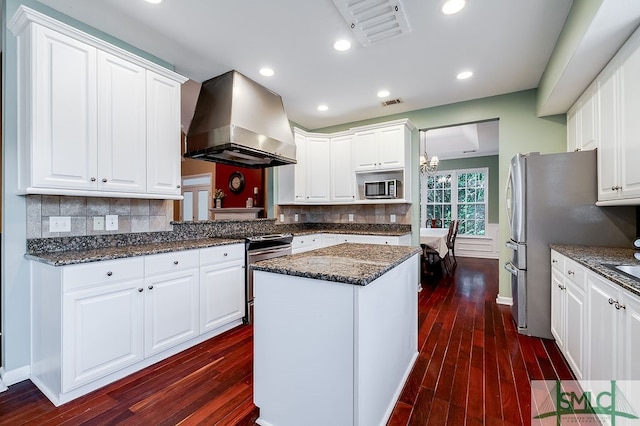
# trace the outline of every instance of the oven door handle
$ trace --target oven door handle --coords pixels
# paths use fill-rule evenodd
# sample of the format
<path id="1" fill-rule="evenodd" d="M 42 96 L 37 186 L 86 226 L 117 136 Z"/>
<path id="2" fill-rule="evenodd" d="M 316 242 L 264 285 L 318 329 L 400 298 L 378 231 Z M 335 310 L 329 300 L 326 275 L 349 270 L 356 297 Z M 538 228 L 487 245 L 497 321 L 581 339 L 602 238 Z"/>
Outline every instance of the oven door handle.
<path id="1" fill-rule="evenodd" d="M 281 251 L 284 252 L 290 252 L 291 248 L 291 244 L 286 246 L 281 246 L 277 248 L 268 249 L 259 251 L 249 251 L 249 255 L 252 256 L 258 256 L 268 254 L 276 253 Z"/>

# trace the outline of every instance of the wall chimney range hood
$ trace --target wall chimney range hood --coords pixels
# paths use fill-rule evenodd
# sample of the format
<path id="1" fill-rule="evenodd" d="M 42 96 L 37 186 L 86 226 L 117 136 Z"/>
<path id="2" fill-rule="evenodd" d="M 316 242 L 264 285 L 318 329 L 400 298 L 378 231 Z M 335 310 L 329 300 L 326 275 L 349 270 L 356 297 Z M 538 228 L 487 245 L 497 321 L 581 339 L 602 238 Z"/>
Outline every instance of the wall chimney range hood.
<path id="1" fill-rule="evenodd" d="M 193 118 L 187 134 L 187 148 L 184 157 L 250 168 L 264 168 L 296 163 L 296 148 L 291 128 L 283 106 L 281 97 L 236 71 L 230 71 L 202 83 Z"/>

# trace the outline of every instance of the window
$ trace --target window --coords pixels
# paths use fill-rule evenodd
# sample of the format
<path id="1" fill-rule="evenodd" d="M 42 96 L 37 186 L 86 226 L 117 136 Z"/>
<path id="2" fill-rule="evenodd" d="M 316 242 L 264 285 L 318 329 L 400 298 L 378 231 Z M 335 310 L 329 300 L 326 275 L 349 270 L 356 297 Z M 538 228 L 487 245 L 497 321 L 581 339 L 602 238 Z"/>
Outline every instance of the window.
<path id="1" fill-rule="evenodd" d="M 425 222 L 436 218 L 439 222 L 439 226 L 446 228 L 455 217 L 459 220 L 459 235 L 473 235 L 480 236 L 485 235 L 486 225 L 486 215 L 488 203 L 487 196 L 488 168 L 480 169 L 443 171 L 433 175 L 425 175 L 423 183 L 426 188 L 426 197 Z"/>

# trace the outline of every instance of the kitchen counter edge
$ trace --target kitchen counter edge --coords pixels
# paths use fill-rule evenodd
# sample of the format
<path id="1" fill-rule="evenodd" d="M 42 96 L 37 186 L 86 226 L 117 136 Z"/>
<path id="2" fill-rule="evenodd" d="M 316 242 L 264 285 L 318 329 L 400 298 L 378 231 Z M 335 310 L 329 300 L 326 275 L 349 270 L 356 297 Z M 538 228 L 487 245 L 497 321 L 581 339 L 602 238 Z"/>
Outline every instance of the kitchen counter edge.
<path id="1" fill-rule="evenodd" d="M 567 245 L 557 245 L 553 244 L 550 248 L 584 266 L 590 270 L 640 297 L 640 282 L 606 267 L 601 264 L 624 265 L 640 265 L 640 261 L 636 260 L 634 257 L 635 250 L 626 248 L 598 247 Z"/>
<path id="2" fill-rule="evenodd" d="M 165 253 L 170 252 L 181 251 L 235 244 L 244 244 L 244 239 L 214 238 L 202 238 L 204 239 L 185 240 L 135 245 L 94 249 L 78 251 L 67 251 L 40 253 L 25 254 L 25 258 L 54 266 L 63 266 L 93 262 Z"/>

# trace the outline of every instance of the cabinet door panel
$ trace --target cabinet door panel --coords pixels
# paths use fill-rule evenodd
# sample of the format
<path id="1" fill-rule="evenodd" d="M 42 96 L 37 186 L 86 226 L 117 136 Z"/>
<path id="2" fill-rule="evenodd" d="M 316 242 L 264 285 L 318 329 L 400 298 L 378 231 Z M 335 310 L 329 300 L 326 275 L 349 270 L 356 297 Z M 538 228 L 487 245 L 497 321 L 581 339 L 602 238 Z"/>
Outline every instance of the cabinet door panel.
<path id="1" fill-rule="evenodd" d="M 585 353 L 584 344 L 584 339 L 586 331 L 584 322 L 585 320 L 585 295 L 572 284 L 568 283 L 565 291 L 566 305 L 565 322 L 566 320 L 565 349 L 565 353 L 568 361 L 577 379 L 582 379 L 584 375 L 584 357 Z"/>
<path id="2" fill-rule="evenodd" d="M 143 295 L 139 290 L 144 282 L 140 279 L 117 284 L 95 287 L 88 289 L 65 293 L 63 297 L 63 316 L 62 391 L 65 392 L 137 362 L 143 359 Z"/>
<path id="3" fill-rule="evenodd" d="M 180 94 L 180 84 L 174 81 L 147 70 L 147 116 L 146 120 L 147 128 L 147 192 L 174 195 L 180 195 L 181 161 Z"/>
<path id="4" fill-rule="evenodd" d="M 199 334 L 198 319 L 198 299 L 199 295 L 198 286 L 198 269 L 192 269 L 145 279 L 145 357 L 154 354 L 195 337 Z"/>
<path id="5" fill-rule="evenodd" d="M 638 361 L 640 358 L 640 299 L 627 293 L 624 298 L 625 309 L 621 311 L 621 315 L 624 315 L 624 322 L 622 340 L 621 344 L 625 349 L 622 358 L 622 364 L 619 378 L 626 380 L 640 380 L 640 364 Z"/>
<path id="6" fill-rule="evenodd" d="M 565 344 L 564 340 L 565 336 L 565 318 L 565 296 L 563 280 L 564 280 L 563 275 L 553 269 L 551 279 L 551 333 L 555 338 L 557 346 L 564 352 L 565 348 Z"/>
<path id="7" fill-rule="evenodd" d="M 143 68 L 104 52 L 98 52 L 98 136 L 99 156 L 98 185 L 100 190 L 138 192 L 146 192 L 146 164 L 140 160 L 146 158 L 146 74 Z"/>
<path id="8" fill-rule="evenodd" d="M 618 159 L 616 153 L 616 149 L 618 134 L 617 125 L 617 118 L 619 109 L 617 96 L 618 76 L 615 70 L 608 70 L 599 77 L 597 81 L 598 87 L 598 106 L 599 124 L 598 153 L 597 157 L 598 171 L 598 200 L 608 200 L 617 198 L 618 194 L 616 190 L 612 189 L 617 185 L 617 181 Z"/>
<path id="9" fill-rule="evenodd" d="M 200 268 L 200 332 L 203 333 L 212 330 L 245 316 L 245 304 L 244 271 L 243 264 L 235 262 L 220 266 L 214 265 Z"/>
<path id="10" fill-rule="evenodd" d="M 588 90 L 588 94 L 581 104 L 580 128 L 579 138 L 580 144 L 579 148 L 582 150 L 592 150 L 596 148 L 596 114 L 595 89 L 592 85 Z"/>
<path id="11" fill-rule="evenodd" d="M 404 147 L 405 143 L 404 138 L 404 126 L 396 126 L 388 128 L 384 128 L 380 130 L 379 139 L 378 159 L 381 168 L 400 168 L 404 167 Z"/>
<path id="12" fill-rule="evenodd" d="M 91 190 L 96 189 L 97 158 L 96 103 L 96 49 L 51 30 L 36 26 L 35 39 L 35 55 L 31 72 L 36 84 L 30 97 L 34 103 L 32 114 L 32 179 L 31 186 Z"/>
<path id="13" fill-rule="evenodd" d="M 609 299 L 617 300 L 618 290 L 612 285 L 601 279 L 593 274 L 589 274 L 587 279 L 589 291 L 588 299 L 590 332 L 588 345 L 589 359 L 589 370 L 587 380 L 610 380 L 616 378 L 616 361 L 618 353 L 617 346 L 617 310 L 609 303 Z"/>
<path id="14" fill-rule="evenodd" d="M 378 157 L 376 141 L 376 132 L 373 130 L 356 132 L 353 139 L 353 154 L 354 168 L 357 170 L 374 170 L 377 166 L 377 161 Z"/>
<path id="15" fill-rule="evenodd" d="M 354 171 L 352 168 L 351 143 L 352 137 L 345 137 L 335 138 L 331 139 L 331 199 L 337 201 L 344 201 L 346 202 L 355 200 L 355 192 Z"/>
<path id="16" fill-rule="evenodd" d="M 638 167 L 638 159 L 640 159 L 640 119 L 640 78 L 640 48 L 637 48 L 623 63 L 620 69 L 621 116 L 620 157 L 621 167 L 620 172 L 621 178 L 622 194 L 623 198 L 640 197 L 640 167 Z"/>
<path id="17" fill-rule="evenodd" d="M 330 200 L 330 175 L 331 167 L 330 163 L 331 159 L 330 152 L 330 139 L 326 138 L 313 138 L 309 137 L 307 140 L 307 161 L 305 166 L 307 175 L 307 192 L 306 199 L 311 202 L 322 202 Z"/>
<path id="18" fill-rule="evenodd" d="M 576 104 L 571 110 L 567 112 L 567 151 L 570 152 L 576 151 L 579 147 L 579 143 L 578 112 L 577 114 L 578 105 Z"/>

